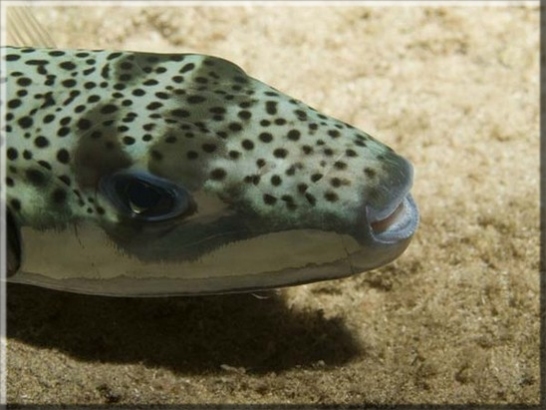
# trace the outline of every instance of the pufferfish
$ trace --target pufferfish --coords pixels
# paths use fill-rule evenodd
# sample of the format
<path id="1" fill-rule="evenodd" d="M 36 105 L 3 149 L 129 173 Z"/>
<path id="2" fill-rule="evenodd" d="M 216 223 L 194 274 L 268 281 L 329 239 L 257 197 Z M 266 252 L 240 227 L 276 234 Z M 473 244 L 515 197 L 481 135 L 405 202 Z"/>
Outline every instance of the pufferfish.
<path id="1" fill-rule="evenodd" d="M 5 90 L 2 135 L 5 166 L 3 188 L 7 234 L 7 281 L 83 293 L 119 296 L 169 296 L 254 291 L 344 277 L 388 264 L 403 253 L 418 227 L 419 213 L 410 193 L 414 171 L 409 161 L 366 133 L 342 121 L 330 117 L 246 74 L 238 65 L 220 58 L 195 54 L 163 54 L 123 51 L 17 47 L 3 47 L 1 84 Z"/>

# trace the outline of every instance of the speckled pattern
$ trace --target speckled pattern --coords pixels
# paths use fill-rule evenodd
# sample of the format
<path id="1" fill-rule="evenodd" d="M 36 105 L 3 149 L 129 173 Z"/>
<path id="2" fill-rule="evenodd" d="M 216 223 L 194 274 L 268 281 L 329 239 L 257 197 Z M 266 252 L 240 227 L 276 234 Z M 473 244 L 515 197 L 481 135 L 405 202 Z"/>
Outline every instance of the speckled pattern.
<path id="1" fill-rule="evenodd" d="M 364 202 L 380 209 L 390 196 L 389 190 L 397 189 L 411 178 L 411 169 L 392 150 L 365 133 L 341 121 L 335 120 L 249 76 L 233 63 L 211 56 L 97 51 L 8 48 L 6 54 L 8 77 L 7 151 L 8 163 L 7 188 L 8 206 L 22 225 L 58 228 L 71 219 L 93 217 L 116 222 L 118 211 L 97 190 L 101 178 L 123 169 L 138 168 L 175 182 L 191 190 L 200 188 L 215 193 L 225 202 L 247 208 L 288 228 L 321 226 L 329 215 L 335 218 L 332 228 L 357 218 Z"/>

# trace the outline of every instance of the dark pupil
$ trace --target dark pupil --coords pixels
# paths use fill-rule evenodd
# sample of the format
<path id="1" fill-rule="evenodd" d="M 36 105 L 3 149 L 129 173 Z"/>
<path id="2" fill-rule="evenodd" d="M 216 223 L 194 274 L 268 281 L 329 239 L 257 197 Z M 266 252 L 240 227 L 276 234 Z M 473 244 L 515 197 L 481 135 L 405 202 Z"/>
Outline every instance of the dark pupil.
<path id="1" fill-rule="evenodd" d="M 150 214 L 148 213 L 158 214 L 167 213 L 172 209 L 173 201 L 172 197 L 166 193 L 159 190 L 155 187 L 141 181 L 130 181 L 125 188 L 125 193 L 132 211 L 138 214 Z"/>

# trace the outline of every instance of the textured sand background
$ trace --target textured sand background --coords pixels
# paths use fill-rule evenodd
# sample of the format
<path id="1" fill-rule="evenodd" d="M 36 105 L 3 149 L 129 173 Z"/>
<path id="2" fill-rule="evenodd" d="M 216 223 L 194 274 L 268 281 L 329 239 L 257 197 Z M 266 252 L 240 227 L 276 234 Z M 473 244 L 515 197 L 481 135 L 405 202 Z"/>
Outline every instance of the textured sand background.
<path id="1" fill-rule="evenodd" d="M 232 60 L 254 76 L 324 112 L 366 130 L 411 160 L 416 168 L 414 195 L 422 212 L 421 228 L 406 253 L 390 266 L 350 278 L 287 289 L 262 300 L 250 295 L 138 300 L 82 296 L 22 286 L 8 286 L 8 398 L 11 403 L 463 403 L 539 403 L 539 7 L 476 7 L 262 6 L 249 4 L 236 7 L 44 7 L 35 13 L 60 47 L 104 48 L 207 53 Z"/>

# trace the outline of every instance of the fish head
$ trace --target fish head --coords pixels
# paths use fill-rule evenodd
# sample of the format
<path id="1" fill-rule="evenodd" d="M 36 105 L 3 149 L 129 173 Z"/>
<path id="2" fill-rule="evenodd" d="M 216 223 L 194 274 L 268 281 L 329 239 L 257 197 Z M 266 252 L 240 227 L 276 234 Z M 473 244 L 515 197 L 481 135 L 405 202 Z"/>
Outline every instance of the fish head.
<path id="1" fill-rule="evenodd" d="M 384 265 L 398 257 L 407 247 L 418 225 L 418 211 L 410 193 L 414 170 L 408 161 L 366 133 L 327 115 L 253 78 L 231 62 L 211 56 L 132 53 L 112 53 L 106 56 L 102 74 L 110 79 L 99 99 L 74 120 L 70 130 L 76 137 L 63 166 L 70 171 L 75 188 L 62 199 L 64 210 L 44 229 L 22 228 L 27 270 L 36 272 L 39 265 L 53 266 L 47 277 L 58 275 L 53 272 L 71 272 L 48 282 L 50 286 L 91 293 L 134 295 L 197 294 L 257 290 L 343 277 Z M 65 246 L 67 257 L 61 264 L 48 247 Z M 60 237 L 49 241 L 53 231 Z M 51 263 L 37 263 L 49 257 Z"/>

